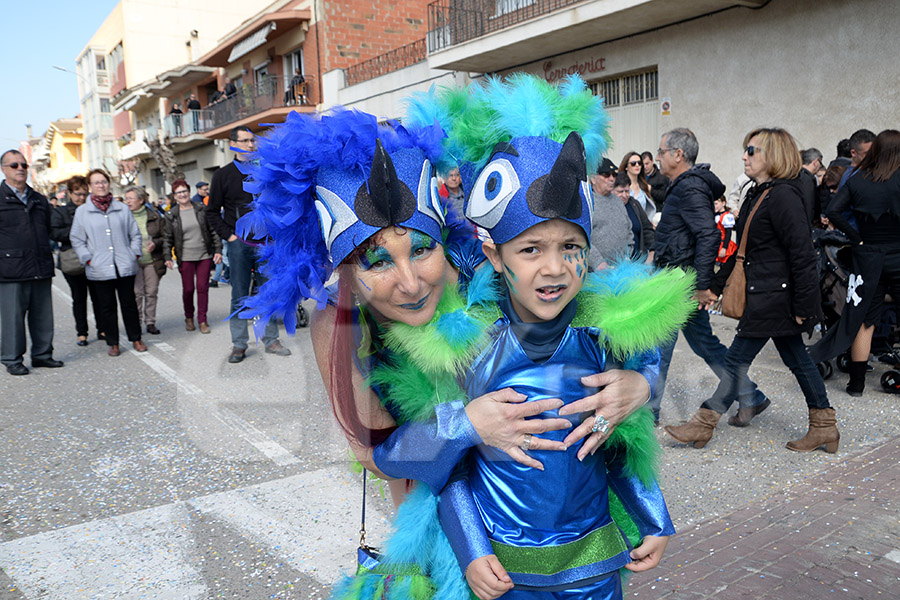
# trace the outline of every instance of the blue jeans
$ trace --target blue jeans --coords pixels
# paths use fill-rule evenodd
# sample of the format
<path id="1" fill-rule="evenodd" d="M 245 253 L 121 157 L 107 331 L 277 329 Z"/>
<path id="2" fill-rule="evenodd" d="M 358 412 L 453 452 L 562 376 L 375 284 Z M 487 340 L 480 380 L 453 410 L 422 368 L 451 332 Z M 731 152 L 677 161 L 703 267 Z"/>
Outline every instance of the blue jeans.
<path id="1" fill-rule="evenodd" d="M 712 397 L 703 403 L 702 407 L 725 414 L 735 399 L 759 392 L 755 383 L 748 378 L 747 373 L 751 363 L 765 345 L 769 338 L 752 338 L 736 336 L 725 357 L 726 376 L 721 378 L 719 384 Z M 826 389 L 822 377 L 807 351 L 800 334 L 771 338 L 783 362 L 795 376 L 804 395 L 808 408 L 829 408 Z"/>
<path id="2" fill-rule="evenodd" d="M 257 268 L 257 281 L 261 284 L 264 280 L 259 272 L 256 248 L 245 243 L 240 238 L 232 242 L 226 242 L 230 265 L 231 285 L 231 310 L 232 314 L 241 307 L 241 300 L 249 294 L 252 268 Z M 229 319 L 229 323 L 233 347 L 247 350 L 249 338 L 247 321 L 235 315 Z M 277 323 L 273 320 L 266 324 L 262 342 L 267 347 L 277 341 L 278 333 Z"/>
<path id="3" fill-rule="evenodd" d="M 681 330 L 692 351 L 698 356 L 703 359 L 713 372 L 722 380 L 726 373 L 725 361 L 728 350 L 712 332 L 707 310 L 696 310 Z M 677 338 L 660 347 L 661 356 L 659 377 L 652 399 L 647 403 L 655 415 L 659 414 L 661 402 L 664 391 L 668 372 Z M 752 392 L 738 396 L 742 406 L 754 406 L 760 404 L 766 400 L 765 395 L 757 389 L 754 383 Z"/>

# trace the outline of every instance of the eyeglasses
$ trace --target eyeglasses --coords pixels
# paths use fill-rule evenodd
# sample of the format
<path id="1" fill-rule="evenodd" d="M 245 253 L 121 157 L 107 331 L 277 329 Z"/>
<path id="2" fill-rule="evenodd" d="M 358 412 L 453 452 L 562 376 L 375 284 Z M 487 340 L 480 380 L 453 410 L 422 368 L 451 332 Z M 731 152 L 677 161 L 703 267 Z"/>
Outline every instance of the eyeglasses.
<path id="1" fill-rule="evenodd" d="M 758 152 L 763 152 L 762 148 L 754 146 L 748 146 L 744 149 L 748 157 L 752 157 L 753 156 Z"/>
<path id="2" fill-rule="evenodd" d="M 102 185 L 103 186 L 109 186 L 109 182 L 105 179 L 102 180 L 91 181 L 90 180 L 89 185 L 94 186 Z"/>
<path id="3" fill-rule="evenodd" d="M 174 192 L 174 195 L 187 195 L 190 193 L 189 190 L 185 189 L 181 189 L 179 190 Z"/>
<path id="4" fill-rule="evenodd" d="M 86 192 L 71 192 L 69 193 L 73 196 L 80 197 L 85 197 L 89 194 Z"/>
<path id="5" fill-rule="evenodd" d="M 29 167 L 28 163 L 24 162 L 12 162 L 2 166 L 7 167 L 12 169 L 16 169 L 21 168 L 25 170 L 27 170 Z"/>
<path id="6" fill-rule="evenodd" d="M 664 152 L 674 151 L 678 149 L 676 148 L 658 148 L 657 150 L 657 154 L 660 155 L 666 153 Z"/>

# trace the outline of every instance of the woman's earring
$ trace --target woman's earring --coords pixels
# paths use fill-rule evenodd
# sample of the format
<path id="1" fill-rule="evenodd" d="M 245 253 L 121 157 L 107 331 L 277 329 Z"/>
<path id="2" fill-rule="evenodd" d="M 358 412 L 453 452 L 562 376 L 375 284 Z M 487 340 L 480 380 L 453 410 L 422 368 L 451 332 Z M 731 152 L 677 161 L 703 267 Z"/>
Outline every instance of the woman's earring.
<path id="1" fill-rule="evenodd" d="M 360 306 L 360 302 L 359 297 L 355 292 L 353 295 L 354 306 L 358 307 Z"/>

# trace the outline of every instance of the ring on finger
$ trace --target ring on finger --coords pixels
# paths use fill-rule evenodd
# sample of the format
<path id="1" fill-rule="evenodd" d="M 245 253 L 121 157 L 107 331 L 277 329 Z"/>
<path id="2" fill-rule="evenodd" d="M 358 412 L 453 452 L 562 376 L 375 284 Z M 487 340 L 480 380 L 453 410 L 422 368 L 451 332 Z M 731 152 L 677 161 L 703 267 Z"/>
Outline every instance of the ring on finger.
<path id="1" fill-rule="evenodd" d="M 532 435 L 533 434 L 525 434 L 523 440 L 519 446 L 523 451 L 527 451 L 529 448 L 531 443 Z"/>
<path id="2" fill-rule="evenodd" d="M 600 433 L 605 436 L 610 430 L 610 423 L 607 418 L 602 415 L 598 414 L 595 415 L 593 425 L 591 431 L 594 433 Z"/>

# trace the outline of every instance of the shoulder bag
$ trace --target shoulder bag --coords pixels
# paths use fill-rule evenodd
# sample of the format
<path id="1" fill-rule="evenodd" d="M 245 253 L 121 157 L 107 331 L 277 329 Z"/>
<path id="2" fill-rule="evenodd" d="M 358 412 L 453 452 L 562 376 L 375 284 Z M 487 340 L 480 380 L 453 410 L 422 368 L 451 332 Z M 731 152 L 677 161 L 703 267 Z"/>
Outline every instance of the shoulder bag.
<path id="1" fill-rule="evenodd" d="M 769 193 L 770 189 L 766 189 L 763 193 L 751 211 L 744 226 L 739 246 L 735 256 L 735 263 L 733 269 L 726 282 L 722 296 L 722 314 L 728 317 L 736 319 L 742 318 L 746 305 L 746 279 L 744 269 L 744 263 L 750 223 L 759 208 Z"/>
<path id="2" fill-rule="evenodd" d="M 60 269 L 64 274 L 71 275 L 85 275 L 85 269 L 73 248 L 68 248 L 68 249 L 60 251 L 58 257 L 58 264 Z"/>

